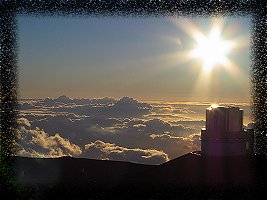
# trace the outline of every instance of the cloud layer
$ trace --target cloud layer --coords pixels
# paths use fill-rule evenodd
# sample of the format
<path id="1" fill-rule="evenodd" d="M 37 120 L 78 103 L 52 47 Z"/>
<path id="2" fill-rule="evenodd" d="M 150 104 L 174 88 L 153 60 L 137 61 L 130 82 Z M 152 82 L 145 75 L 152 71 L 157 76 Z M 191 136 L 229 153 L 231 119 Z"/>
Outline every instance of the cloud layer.
<path id="1" fill-rule="evenodd" d="M 100 99 L 72 99 L 66 96 L 62 96 L 55 99 L 48 98 L 40 100 L 25 100 L 20 102 L 20 117 L 18 120 L 20 127 L 18 131 L 19 141 L 19 150 L 18 154 L 22 156 L 40 157 L 48 157 L 69 156 L 101 159 L 118 160 L 150 164 L 158 164 L 182 155 L 191 151 L 200 150 L 200 142 L 199 140 L 201 128 L 205 126 L 205 109 L 209 104 L 175 103 L 163 103 L 159 102 L 149 103 L 140 102 L 135 99 L 129 97 L 125 97 L 118 99 L 105 97 Z"/>

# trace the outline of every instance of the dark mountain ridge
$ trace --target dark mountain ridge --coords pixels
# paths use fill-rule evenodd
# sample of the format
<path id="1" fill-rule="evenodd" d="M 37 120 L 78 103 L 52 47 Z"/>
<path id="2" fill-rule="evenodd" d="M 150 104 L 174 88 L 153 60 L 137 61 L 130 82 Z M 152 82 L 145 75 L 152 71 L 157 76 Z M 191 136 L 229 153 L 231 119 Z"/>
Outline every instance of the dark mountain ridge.
<path id="1" fill-rule="evenodd" d="M 14 165 L 14 170 L 19 184 L 26 188 L 23 197 L 27 198 L 33 194 L 38 194 L 40 199 L 54 198 L 59 199 L 63 198 L 90 199 L 114 198 L 153 199 L 192 198 L 197 199 L 208 198 L 217 199 L 229 197 L 237 199 L 258 199 L 266 194 L 265 189 L 267 185 L 267 157 L 259 155 L 233 156 L 217 157 L 205 156 L 198 153 L 190 153 L 159 165 L 146 165 L 119 161 L 95 160 L 80 158 L 65 157 L 57 158 L 36 158 L 14 157 L 11 159 Z"/>

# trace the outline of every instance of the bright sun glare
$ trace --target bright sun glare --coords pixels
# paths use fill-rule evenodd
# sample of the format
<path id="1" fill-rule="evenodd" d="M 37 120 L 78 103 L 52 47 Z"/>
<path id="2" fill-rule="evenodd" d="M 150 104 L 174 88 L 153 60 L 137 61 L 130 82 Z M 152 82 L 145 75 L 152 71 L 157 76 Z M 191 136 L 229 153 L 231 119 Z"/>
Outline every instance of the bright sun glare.
<path id="1" fill-rule="evenodd" d="M 229 53 L 232 48 L 232 44 L 228 41 L 223 40 L 221 36 L 221 31 L 219 27 L 213 27 L 209 35 L 205 36 L 201 34 L 195 34 L 196 46 L 194 50 L 193 48 L 192 54 L 193 58 L 201 59 L 203 63 L 203 67 L 206 72 L 208 72 L 214 67 L 217 65 L 224 65 L 228 62 L 227 61 L 226 55 Z"/>
<path id="2" fill-rule="evenodd" d="M 235 64 L 227 57 L 239 48 L 247 47 L 247 38 L 243 36 L 233 38 L 229 38 L 229 33 L 231 34 L 235 32 L 233 26 L 225 26 L 224 19 L 222 18 L 213 18 L 210 22 L 210 28 L 208 34 L 201 30 L 201 25 L 194 23 L 188 19 L 178 20 L 172 19 L 173 23 L 181 30 L 187 34 L 192 39 L 193 43 L 192 48 L 183 51 L 176 54 L 176 59 L 178 55 L 178 57 L 182 59 L 184 63 L 191 60 L 200 61 L 202 69 L 203 75 L 209 75 L 215 67 L 219 66 L 223 67 L 226 71 L 234 73 L 238 70 Z M 179 37 L 179 41 L 178 45 L 182 46 L 182 43 Z M 225 39 L 227 36 L 229 39 Z"/>
<path id="3" fill-rule="evenodd" d="M 177 26 L 178 30 L 183 32 L 182 34 L 174 37 L 169 37 L 166 39 L 179 45 L 179 51 L 168 54 L 167 58 L 169 63 L 174 63 L 170 66 L 180 67 L 189 66 L 184 64 L 190 63 L 190 67 L 192 66 L 197 75 L 194 81 L 194 87 L 192 90 L 192 100 L 196 96 L 201 96 L 206 99 L 209 96 L 214 95 L 210 89 L 212 84 L 217 82 L 213 81 L 222 74 L 230 75 L 235 81 L 237 76 L 241 79 L 245 80 L 247 76 L 240 67 L 234 62 L 236 58 L 236 53 L 238 53 L 240 49 L 249 47 L 249 41 L 246 35 L 238 34 L 239 33 L 236 28 L 237 23 L 227 21 L 225 18 L 216 18 L 206 19 L 205 23 L 185 18 L 181 20 L 174 18 L 170 20 Z M 220 71 L 215 72 L 214 69 L 220 66 Z M 239 85 L 242 90 L 243 88 L 242 83 L 235 82 Z"/>

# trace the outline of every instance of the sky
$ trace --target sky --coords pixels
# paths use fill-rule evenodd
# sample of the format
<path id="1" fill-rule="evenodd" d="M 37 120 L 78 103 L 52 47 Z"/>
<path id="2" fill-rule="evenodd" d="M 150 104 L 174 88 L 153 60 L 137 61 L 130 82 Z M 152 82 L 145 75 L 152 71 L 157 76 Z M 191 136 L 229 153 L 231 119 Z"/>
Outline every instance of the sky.
<path id="1" fill-rule="evenodd" d="M 249 50 L 250 30 L 250 20 L 246 18 L 232 18 L 220 19 L 221 38 L 225 41 L 233 41 L 235 45 L 226 56 L 231 63 L 214 65 L 211 70 L 205 72 L 202 60 L 203 56 L 197 58 L 188 53 L 196 48 L 198 44 L 194 35 L 198 32 L 208 37 L 214 25 L 214 19 L 208 18 L 196 18 L 192 19 L 178 18 L 103 18 L 99 17 L 77 18 L 29 17 L 22 16 L 18 18 L 19 76 L 19 97 L 24 98 L 43 98 L 48 97 L 55 98 L 61 95 L 66 95 L 73 98 L 78 97 L 90 98 L 111 97 L 120 98 L 124 96 L 129 96 L 142 101 L 189 101 L 222 102 L 250 102 L 250 54 Z"/>

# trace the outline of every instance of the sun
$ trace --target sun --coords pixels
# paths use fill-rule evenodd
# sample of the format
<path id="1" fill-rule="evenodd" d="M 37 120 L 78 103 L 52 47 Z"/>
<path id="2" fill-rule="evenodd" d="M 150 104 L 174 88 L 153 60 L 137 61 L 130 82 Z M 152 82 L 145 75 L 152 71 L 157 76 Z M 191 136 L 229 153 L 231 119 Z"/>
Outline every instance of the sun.
<path id="1" fill-rule="evenodd" d="M 196 59 L 201 59 L 203 66 L 204 71 L 207 72 L 211 71 L 215 66 L 224 65 L 227 63 L 227 56 L 230 52 L 233 47 L 232 43 L 229 41 L 224 40 L 221 36 L 221 31 L 219 27 L 213 27 L 209 34 L 206 36 L 202 34 L 195 34 L 194 38 L 196 42 L 196 46 L 195 47 L 192 51 L 192 57 Z"/>
<path id="2" fill-rule="evenodd" d="M 178 20 L 174 18 L 170 20 L 176 25 L 179 30 L 183 32 L 182 34 L 178 35 L 179 40 L 178 41 L 171 38 L 168 40 L 173 41 L 177 41 L 175 42 L 181 50 L 174 54 L 178 60 L 179 64 L 183 64 L 187 62 L 196 61 L 193 66 L 200 66 L 201 71 L 201 75 L 206 76 L 211 75 L 212 71 L 216 67 L 222 67 L 226 71 L 230 73 L 234 73 L 238 70 L 234 63 L 231 59 L 234 57 L 237 50 L 244 47 L 247 47 L 247 39 L 244 35 L 237 36 L 233 33 L 236 33 L 235 26 L 228 24 L 224 18 L 213 18 L 203 23 L 203 21 L 195 22 L 189 19 Z M 209 29 L 204 28 L 203 24 L 208 25 Z M 186 37 L 183 35 L 184 33 Z"/>
<path id="3" fill-rule="evenodd" d="M 185 82 L 189 84 L 192 82 L 190 101 L 195 101 L 197 96 L 197 101 L 200 99 L 205 99 L 205 101 L 218 101 L 219 98 L 224 98 L 223 95 L 227 94 L 228 91 L 223 91 L 224 85 L 229 80 L 234 84 L 244 91 L 244 85 L 237 80 L 247 80 L 247 75 L 244 70 L 243 65 L 248 63 L 243 63 L 240 50 L 243 51 L 250 46 L 249 38 L 239 30 L 239 21 L 221 17 L 209 18 L 199 18 L 195 19 L 187 18 L 179 19 L 175 18 L 170 18 L 170 22 L 177 27 L 177 31 L 173 36 L 163 35 L 164 40 L 165 39 L 176 47 L 175 51 L 164 54 L 159 58 L 163 59 L 168 64 L 164 65 L 164 69 L 169 68 L 181 68 L 187 73 L 193 75 L 186 79 L 181 79 Z M 217 100 L 216 94 L 221 95 Z M 218 93 L 222 90 L 221 94 Z"/>

